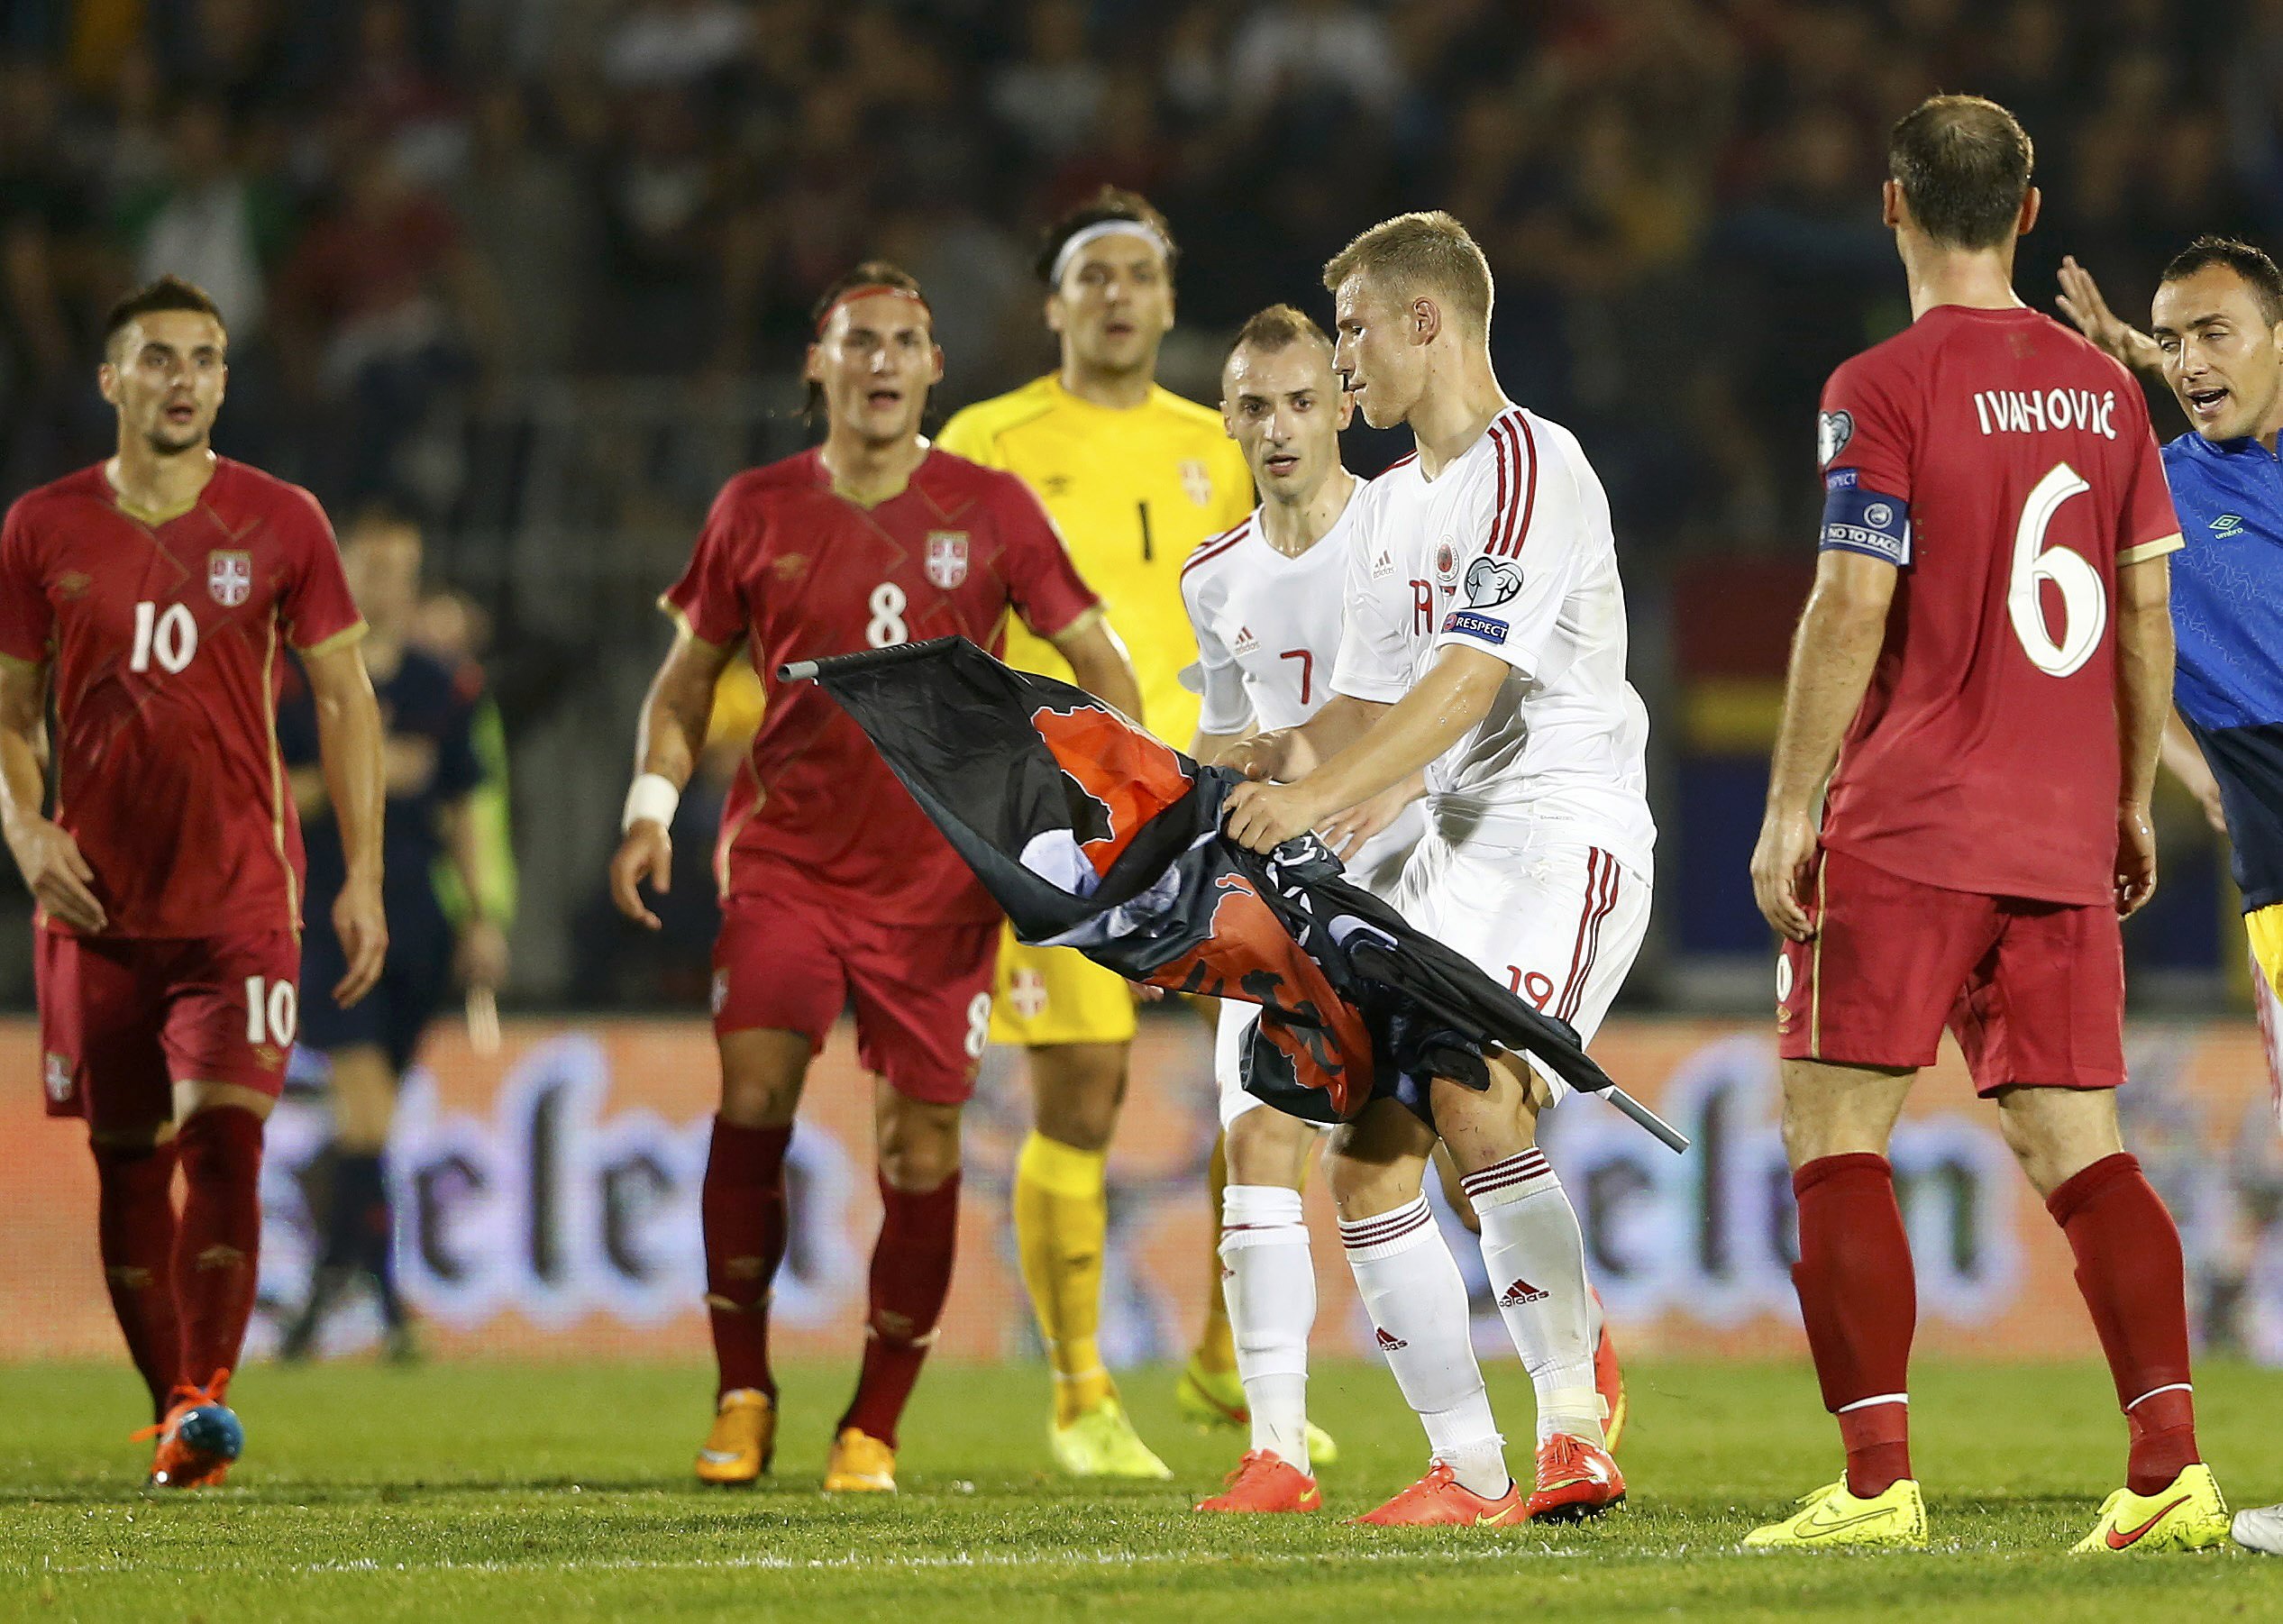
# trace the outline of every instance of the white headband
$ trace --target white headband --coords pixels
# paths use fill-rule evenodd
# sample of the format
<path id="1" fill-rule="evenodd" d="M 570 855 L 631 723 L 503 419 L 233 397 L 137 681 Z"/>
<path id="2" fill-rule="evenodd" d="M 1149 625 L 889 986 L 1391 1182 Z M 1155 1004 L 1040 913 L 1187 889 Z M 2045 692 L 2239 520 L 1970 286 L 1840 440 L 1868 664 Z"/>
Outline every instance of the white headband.
<path id="1" fill-rule="evenodd" d="M 1058 288 L 1068 266 L 1075 255 L 1087 245 L 1110 235 L 1131 234 L 1143 238 L 1155 248 L 1162 258 L 1169 261 L 1172 257 L 1171 245 L 1161 233 L 1145 221 L 1114 218 L 1098 222 L 1073 232 L 1058 250 L 1052 265 L 1049 280 L 1052 286 Z"/>

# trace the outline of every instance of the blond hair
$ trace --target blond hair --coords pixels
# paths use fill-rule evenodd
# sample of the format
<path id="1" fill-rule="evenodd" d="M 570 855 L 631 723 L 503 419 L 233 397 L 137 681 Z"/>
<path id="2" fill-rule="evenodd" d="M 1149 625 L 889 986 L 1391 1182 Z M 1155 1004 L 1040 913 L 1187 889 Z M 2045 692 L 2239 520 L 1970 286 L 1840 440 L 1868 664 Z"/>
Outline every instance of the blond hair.
<path id="1" fill-rule="evenodd" d="M 1357 274 L 1402 300 L 1424 294 L 1438 297 L 1457 317 L 1476 333 L 1487 333 L 1493 298 L 1493 278 L 1484 254 L 1463 224 L 1448 213 L 1440 210 L 1402 214 L 1364 231 L 1326 264 L 1323 278 L 1326 288 L 1335 290 Z"/>

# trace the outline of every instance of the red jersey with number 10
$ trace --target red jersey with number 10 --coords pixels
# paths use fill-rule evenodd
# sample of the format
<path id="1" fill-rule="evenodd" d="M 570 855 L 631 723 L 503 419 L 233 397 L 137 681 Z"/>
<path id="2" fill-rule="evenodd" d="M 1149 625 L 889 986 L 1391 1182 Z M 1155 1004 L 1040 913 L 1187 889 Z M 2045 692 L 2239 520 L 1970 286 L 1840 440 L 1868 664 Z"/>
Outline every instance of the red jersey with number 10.
<path id="1" fill-rule="evenodd" d="M 991 922 L 1000 912 L 863 733 L 817 683 L 779 684 L 781 664 L 957 634 L 996 655 L 1003 652 L 1009 608 L 1042 638 L 1059 635 L 1097 606 L 1039 502 L 1016 477 L 931 449 L 902 492 L 869 509 L 838 493 L 817 450 L 734 477 L 717 496 L 686 572 L 662 600 L 700 640 L 721 646 L 742 643 L 766 690 L 762 725 L 726 801 L 716 867 L 725 895 L 794 892 L 891 926 Z"/>
<path id="2" fill-rule="evenodd" d="M 57 821 L 73 835 L 94 874 L 92 889 L 109 917 L 105 936 L 192 939 L 299 929 L 304 858 L 300 832 L 274 731 L 288 642 L 306 652 L 361 631 L 327 519 L 310 493 L 241 463 L 217 458 L 212 478 L 189 511 L 154 524 L 123 511 L 101 464 L 26 494 L 9 509 L 0 537 L 0 656 L 53 666 Z M 76 935 L 50 917 L 48 929 Z"/>
<path id="3" fill-rule="evenodd" d="M 1965 891 L 2092 905 L 2111 898 L 2120 771 L 2114 607 L 2117 569 L 2177 547 L 2178 529 L 2141 393 L 2126 370 L 2075 333 L 2030 308 L 1981 309 L 1943 306 L 1837 370 L 1824 390 L 1819 443 L 1830 506 L 1822 544 L 1877 552 L 1901 564 L 1884 645 L 1864 702 L 1846 736 L 1825 808 L 1822 841 L 1904 878 Z M 1829 522 L 1850 496 L 1849 525 Z"/>

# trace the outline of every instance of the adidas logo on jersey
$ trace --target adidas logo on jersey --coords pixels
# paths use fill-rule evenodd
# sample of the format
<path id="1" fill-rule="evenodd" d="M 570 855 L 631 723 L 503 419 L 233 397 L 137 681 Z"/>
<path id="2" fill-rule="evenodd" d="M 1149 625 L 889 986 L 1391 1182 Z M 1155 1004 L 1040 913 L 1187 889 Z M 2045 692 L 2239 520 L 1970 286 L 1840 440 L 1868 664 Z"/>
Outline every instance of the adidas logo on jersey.
<path id="1" fill-rule="evenodd" d="M 1247 626 L 1241 626 L 1230 645 L 1231 654 L 1240 655 L 1251 652 L 1258 647 L 1258 640 Z"/>
<path id="2" fill-rule="evenodd" d="M 1500 1309 L 1525 1306 L 1543 1300 L 1550 1294 L 1544 1290 L 1535 1287 L 1526 1281 L 1518 1279 L 1509 1285 L 1499 1300 Z"/>
<path id="3" fill-rule="evenodd" d="M 1395 1337 L 1383 1327 L 1377 1327 L 1375 1333 L 1375 1344 L 1382 1351 L 1390 1351 L 1406 1348 L 1409 1345 L 1404 1339 Z"/>
<path id="4" fill-rule="evenodd" d="M 1395 565 L 1390 550 L 1383 549 L 1370 566 L 1370 578 L 1374 580 L 1390 578 L 1395 573 Z"/>

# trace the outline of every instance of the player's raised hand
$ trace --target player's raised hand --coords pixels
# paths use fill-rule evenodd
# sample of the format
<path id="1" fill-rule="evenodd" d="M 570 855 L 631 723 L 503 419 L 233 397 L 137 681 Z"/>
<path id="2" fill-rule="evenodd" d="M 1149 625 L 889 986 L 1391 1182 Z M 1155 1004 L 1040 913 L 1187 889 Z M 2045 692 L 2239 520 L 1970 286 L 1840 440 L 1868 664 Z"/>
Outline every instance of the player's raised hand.
<path id="1" fill-rule="evenodd" d="M 639 888 L 645 882 L 661 896 L 671 891 L 671 835 L 663 825 L 652 818 L 638 818 L 628 829 L 610 865 L 610 890 L 615 904 L 625 916 L 654 930 L 662 929 L 662 921 L 643 899 Z"/>
<path id="2" fill-rule="evenodd" d="M 91 933 L 101 932 L 108 925 L 105 911 L 91 889 L 94 874 L 69 832 L 45 817 L 32 817 L 9 843 L 25 881 L 36 901 L 50 915 L 76 930 Z"/>
<path id="3" fill-rule="evenodd" d="M 2147 809 L 2127 805 L 2119 808 L 2119 841 L 2114 880 L 2114 905 L 2120 917 L 2128 917 L 2149 901 L 2157 884 L 2156 842 Z"/>
<path id="4" fill-rule="evenodd" d="M 1806 813 L 1783 814 L 1771 810 L 1764 824 L 1750 863 L 1757 904 L 1772 927 L 1790 940 L 1805 942 L 1815 933 L 1805 902 L 1817 844 L 1816 828 Z"/>
<path id="5" fill-rule="evenodd" d="M 333 921 L 348 969 L 332 993 L 337 1006 L 346 1009 L 361 1000 L 377 983 L 384 965 L 388 944 L 388 933 L 379 879 L 352 879 L 344 885 L 333 908 Z"/>
<path id="6" fill-rule="evenodd" d="M 2093 276 L 2070 256 L 2066 256 L 2058 275 L 2062 292 L 2056 302 L 2062 312 L 2098 347 L 2126 366 L 2152 372 L 2161 370 L 2161 351 L 2152 339 L 2112 313 Z"/>

